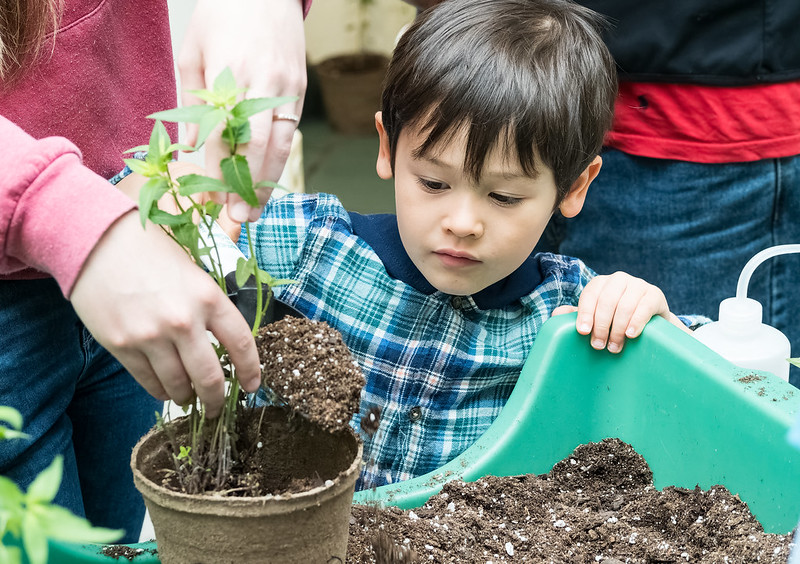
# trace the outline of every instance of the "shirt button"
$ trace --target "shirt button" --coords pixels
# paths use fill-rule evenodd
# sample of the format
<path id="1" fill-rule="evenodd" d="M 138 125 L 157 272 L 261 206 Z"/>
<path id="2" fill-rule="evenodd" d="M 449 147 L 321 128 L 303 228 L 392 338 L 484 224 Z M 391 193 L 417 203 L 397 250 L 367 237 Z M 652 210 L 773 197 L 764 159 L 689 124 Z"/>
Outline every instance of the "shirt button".
<path id="1" fill-rule="evenodd" d="M 455 296 L 451 298 L 451 303 L 452 307 L 456 309 L 460 309 L 461 308 L 463 303 L 463 299 L 459 296 Z"/>
<path id="2" fill-rule="evenodd" d="M 408 417 L 411 422 L 415 422 L 419 421 L 422 417 L 422 410 L 420 406 L 416 406 L 411 408 L 408 413 Z"/>

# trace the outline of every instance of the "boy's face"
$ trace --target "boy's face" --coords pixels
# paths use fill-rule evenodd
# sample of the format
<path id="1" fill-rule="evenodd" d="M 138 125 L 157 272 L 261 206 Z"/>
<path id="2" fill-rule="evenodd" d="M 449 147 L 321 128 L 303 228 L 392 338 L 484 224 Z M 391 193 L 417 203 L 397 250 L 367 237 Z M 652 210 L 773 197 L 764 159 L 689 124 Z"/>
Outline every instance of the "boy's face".
<path id="1" fill-rule="evenodd" d="M 518 268 L 531 253 L 542 234 L 555 208 L 557 193 L 552 171 L 540 162 L 537 166 L 541 173 L 535 179 L 524 175 L 514 155 L 507 158 L 497 150 L 486 159 L 481 179 L 476 183 L 463 169 L 465 150 L 465 136 L 458 136 L 438 153 L 417 158 L 412 153 L 425 139 L 417 132 L 406 127 L 398 138 L 394 170 L 396 206 L 399 233 L 405 249 L 415 265 L 433 286 L 444 293 L 455 295 L 471 295 L 506 277 Z M 392 174 L 388 140 L 378 115 L 377 126 L 382 141 L 376 170 L 382 178 L 390 178 Z M 584 189 L 576 211 L 571 207 L 561 211 L 575 216 L 583 201 Z M 575 199 L 571 191 L 564 203 Z"/>

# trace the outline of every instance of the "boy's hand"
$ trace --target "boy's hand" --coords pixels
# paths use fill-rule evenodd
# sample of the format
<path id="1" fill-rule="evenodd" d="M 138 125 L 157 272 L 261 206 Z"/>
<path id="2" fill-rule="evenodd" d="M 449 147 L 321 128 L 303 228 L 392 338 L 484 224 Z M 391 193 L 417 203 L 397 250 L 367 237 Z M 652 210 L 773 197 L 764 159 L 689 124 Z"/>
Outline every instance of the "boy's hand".
<path id="1" fill-rule="evenodd" d="M 679 327 L 688 332 L 685 326 L 669 309 L 665 296 L 661 290 L 643 280 L 622 272 L 618 272 L 611 275 L 596 276 L 587 285 L 581 294 L 577 308 L 570 306 L 562 306 L 554 310 L 553 316 L 578 310 L 576 327 L 579 333 L 586 335 L 591 334 L 591 346 L 599 351 L 605 348 L 615 354 L 622 350 L 626 338 L 637 338 L 649 320 L 654 316 L 659 315 Z"/>

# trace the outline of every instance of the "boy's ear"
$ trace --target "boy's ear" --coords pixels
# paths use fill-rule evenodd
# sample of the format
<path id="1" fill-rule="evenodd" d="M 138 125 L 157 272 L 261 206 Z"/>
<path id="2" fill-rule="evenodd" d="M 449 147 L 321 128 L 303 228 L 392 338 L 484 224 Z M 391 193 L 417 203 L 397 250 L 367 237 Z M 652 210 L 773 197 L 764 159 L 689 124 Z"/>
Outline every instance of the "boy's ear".
<path id="1" fill-rule="evenodd" d="M 382 119 L 382 112 L 378 111 L 375 115 L 375 123 L 379 138 L 379 151 L 376 166 L 376 170 L 379 177 L 383 179 L 391 179 L 393 176 L 391 164 L 391 155 L 388 136 L 383 126 Z"/>
<path id="2" fill-rule="evenodd" d="M 559 206 L 559 210 L 564 217 L 574 217 L 580 212 L 583 206 L 588 188 L 591 183 L 596 177 L 600 170 L 602 165 L 602 158 L 598 155 L 587 167 L 573 184 L 570 189 L 567 195 Z"/>

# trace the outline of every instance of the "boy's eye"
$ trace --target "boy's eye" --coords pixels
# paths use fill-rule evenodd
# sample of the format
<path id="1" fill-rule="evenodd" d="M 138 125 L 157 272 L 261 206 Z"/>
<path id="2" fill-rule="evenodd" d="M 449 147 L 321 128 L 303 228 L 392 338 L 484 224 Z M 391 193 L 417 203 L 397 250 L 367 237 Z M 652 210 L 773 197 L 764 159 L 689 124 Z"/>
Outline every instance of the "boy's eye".
<path id="1" fill-rule="evenodd" d="M 493 192 L 489 196 L 497 203 L 504 206 L 512 206 L 518 204 L 523 200 L 520 198 L 514 197 Z"/>
<path id="2" fill-rule="evenodd" d="M 423 178 L 418 178 L 417 181 L 424 189 L 431 192 L 440 191 L 448 187 L 447 185 L 441 182 L 430 180 Z"/>

